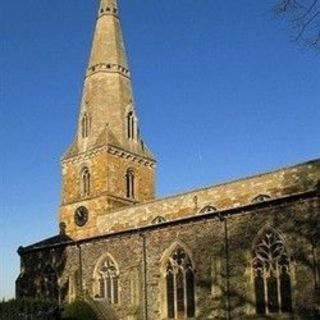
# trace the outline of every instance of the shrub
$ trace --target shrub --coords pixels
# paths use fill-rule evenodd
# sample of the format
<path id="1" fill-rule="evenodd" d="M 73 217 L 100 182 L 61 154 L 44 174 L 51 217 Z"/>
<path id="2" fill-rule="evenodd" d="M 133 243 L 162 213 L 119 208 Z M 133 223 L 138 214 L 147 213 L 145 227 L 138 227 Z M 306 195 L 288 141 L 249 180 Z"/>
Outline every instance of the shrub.
<path id="1" fill-rule="evenodd" d="M 26 298 L 19 299 L 14 299 L 6 301 L 2 301 L 0 304 L 0 320 L 22 320 L 26 319 L 49 320 L 56 320 L 60 318 L 59 313 L 58 305 L 56 301 L 52 301 L 40 299 Z"/>
<path id="2" fill-rule="evenodd" d="M 63 319 L 68 320 L 97 320 L 97 317 L 94 311 L 90 306 L 89 304 L 81 300 L 78 300 L 66 306 L 65 305 L 65 309 L 63 313 Z"/>

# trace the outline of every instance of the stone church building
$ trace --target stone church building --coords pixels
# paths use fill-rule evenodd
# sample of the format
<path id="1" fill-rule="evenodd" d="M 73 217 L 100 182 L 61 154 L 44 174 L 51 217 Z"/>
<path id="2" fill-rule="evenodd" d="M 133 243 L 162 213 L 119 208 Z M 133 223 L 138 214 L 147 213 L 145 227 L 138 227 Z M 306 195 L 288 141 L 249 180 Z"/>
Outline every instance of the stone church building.
<path id="1" fill-rule="evenodd" d="M 137 320 L 204 319 L 305 319 L 319 311 L 320 301 L 320 159 L 289 167 L 160 199 L 155 199 L 155 178 L 156 160 L 140 134 L 138 118 L 135 108 L 130 73 L 121 30 L 117 0 L 100 0 L 96 25 L 88 67 L 85 76 L 76 136 L 61 160 L 62 174 L 62 197 L 59 212 L 60 234 L 18 250 L 21 260 L 21 272 L 16 283 L 17 296 L 54 298 L 61 302 L 71 302 L 78 298 L 86 299 L 97 311 L 101 319 Z"/>

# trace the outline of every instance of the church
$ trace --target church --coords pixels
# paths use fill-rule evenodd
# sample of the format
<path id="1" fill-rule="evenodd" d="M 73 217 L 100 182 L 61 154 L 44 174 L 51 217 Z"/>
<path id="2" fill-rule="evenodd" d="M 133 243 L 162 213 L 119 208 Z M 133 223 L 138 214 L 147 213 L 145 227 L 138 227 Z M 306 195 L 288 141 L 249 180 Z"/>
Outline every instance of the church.
<path id="1" fill-rule="evenodd" d="M 204 319 L 306 319 L 320 311 L 320 159 L 172 196 L 156 199 L 155 194 L 156 159 L 140 134 L 138 117 L 135 109 L 131 78 L 120 23 L 117 0 L 100 0 L 90 57 L 84 81 L 76 135 L 61 159 L 62 181 L 62 197 L 59 209 L 59 234 L 34 244 L 17 249 L 21 262 L 21 271 L 16 283 L 16 297 L 43 297 L 55 299 L 62 303 L 84 298 L 96 310 L 101 319 L 135 320 Z"/>

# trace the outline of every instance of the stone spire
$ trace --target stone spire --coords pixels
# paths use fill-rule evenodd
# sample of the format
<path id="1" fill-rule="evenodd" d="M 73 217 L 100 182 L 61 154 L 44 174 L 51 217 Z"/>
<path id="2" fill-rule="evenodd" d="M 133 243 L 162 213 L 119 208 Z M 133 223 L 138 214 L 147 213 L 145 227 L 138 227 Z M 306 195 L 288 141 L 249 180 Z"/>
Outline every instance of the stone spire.
<path id="1" fill-rule="evenodd" d="M 109 68 L 105 72 L 119 71 L 125 73 L 123 74 L 128 75 L 128 65 L 119 19 L 119 11 L 116 0 L 101 0 L 99 8 L 97 21 L 88 68 L 88 75 L 94 70 L 102 70 L 109 65 Z"/>
<path id="2" fill-rule="evenodd" d="M 97 222 L 97 216 L 108 214 L 110 210 L 151 200 L 155 198 L 155 159 L 141 139 L 138 126 L 138 120 L 135 109 L 131 81 L 121 29 L 118 8 L 116 0 L 100 0 L 90 56 L 85 76 L 76 137 L 62 159 L 62 199 L 59 213 L 61 225 L 65 227 L 65 233 L 76 239 L 97 235 L 100 231 Z"/>
<path id="3" fill-rule="evenodd" d="M 77 138 L 75 142 L 66 154 L 67 157 L 76 153 L 81 153 L 102 145 L 103 144 L 111 144 L 133 153 L 152 158 L 151 154 L 139 136 L 138 119 L 136 115 L 133 99 L 131 80 L 128 66 L 127 57 L 122 34 L 120 22 L 118 5 L 116 0 L 100 0 L 90 56 L 83 90 L 78 126 Z M 127 127 L 130 122 L 130 128 Z M 131 130 L 130 134 L 127 132 Z"/>

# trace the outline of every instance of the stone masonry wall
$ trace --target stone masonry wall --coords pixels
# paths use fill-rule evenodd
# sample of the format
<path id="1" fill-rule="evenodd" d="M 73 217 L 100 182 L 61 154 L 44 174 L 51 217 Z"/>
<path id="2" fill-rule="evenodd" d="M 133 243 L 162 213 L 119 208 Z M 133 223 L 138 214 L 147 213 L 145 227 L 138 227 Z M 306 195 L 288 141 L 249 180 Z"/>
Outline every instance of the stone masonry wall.
<path id="1" fill-rule="evenodd" d="M 64 299 L 71 300 L 78 294 L 95 296 L 95 284 L 94 271 L 97 263 L 108 254 L 112 256 L 119 270 L 119 304 L 115 306 L 106 305 L 118 320 L 131 319 L 144 320 L 147 312 L 149 320 L 166 320 L 166 303 L 165 266 L 168 256 L 177 245 L 183 247 L 190 256 L 194 264 L 195 270 L 196 319 L 226 319 L 229 313 L 229 319 L 258 319 L 255 315 L 255 298 L 251 267 L 253 246 L 258 235 L 267 228 L 271 228 L 278 232 L 289 254 L 290 260 L 290 274 L 292 285 L 293 308 L 297 319 L 305 319 L 314 307 L 317 299 L 315 287 L 320 285 L 318 280 L 319 261 L 314 252 L 319 252 L 320 209 L 319 196 L 314 196 L 306 198 L 288 199 L 271 203 L 262 203 L 224 216 L 205 214 L 194 219 L 182 221 L 178 223 L 157 225 L 152 228 L 78 242 L 62 250 L 65 260 L 59 283 L 63 287 L 69 286 Z M 52 257 L 45 256 L 41 251 L 54 253 L 51 249 L 46 248 L 23 254 L 22 259 L 26 265 L 23 277 L 27 277 L 29 282 L 37 281 L 38 274 L 30 272 L 41 258 L 44 264 L 52 262 Z M 276 319 L 283 319 L 280 315 Z"/>
<path id="2" fill-rule="evenodd" d="M 96 154 L 92 157 L 84 157 L 74 161 L 65 163 L 63 170 L 63 195 L 62 204 L 60 208 L 59 220 L 65 224 L 68 235 L 76 239 L 94 236 L 98 234 L 97 225 L 97 220 L 99 216 L 104 214 L 113 208 L 117 208 L 140 202 L 144 202 L 154 198 L 154 168 L 131 160 L 104 152 Z M 80 185 L 81 170 L 85 167 L 89 167 L 91 179 L 91 186 L 90 195 L 86 196 L 81 196 Z M 74 221 L 74 211 L 81 206 L 85 206 L 89 211 L 89 220 L 85 227 L 78 227 Z M 130 199 L 126 198 L 126 173 L 128 169 L 133 169 L 135 176 L 135 199 Z"/>
<path id="3" fill-rule="evenodd" d="M 157 200 L 142 204 L 115 210 L 100 215 L 97 219 L 97 226 L 98 234 L 102 234 L 149 225 L 157 216 L 161 216 L 170 221 L 193 216 L 199 214 L 200 210 L 206 206 L 210 205 L 214 207 L 218 210 L 223 210 L 247 205 L 251 203 L 256 196 L 263 195 L 270 196 L 271 199 L 283 197 L 296 193 L 302 192 L 309 189 L 313 189 L 320 178 L 320 161 L 316 160 L 296 166 L 286 168 L 271 172 L 230 182 L 177 195 L 162 199 Z"/>
<path id="4" fill-rule="evenodd" d="M 254 241 L 260 231 L 268 225 L 278 231 L 284 239 L 287 249 L 290 253 L 292 269 L 291 274 L 293 281 L 294 297 L 293 295 L 295 312 L 302 315 L 305 301 L 304 297 L 308 297 L 312 300 L 315 285 L 314 274 L 314 264 L 312 254 L 312 234 L 316 227 L 320 226 L 319 200 L 296 204 L 285 204 L 272 208 L 263 208 L 255 211 L 228 217 L 223 221 L 216 219 L 156 230 L 146 235 L 147 239 L 148 290 L 150 319 L 166 319 L 164 280 L 164 276 L 161 272 L 161 262 L 166 251 L 174 243 L 181 243 L 189 249 L 196 267 L 196 285 L 197 319 L 220 319 L 227 314 L 226 289 L 227 274 L 225 231 L 224 224 L 227 223 L 228 241 L 228 254 L 230 293 L 230 313 L 232 319 L 243 319 L 255 314 L 254 290 L 251 269 L 252 258 L 251 254 Z M 212 273 L 216 268 L 217 261 L 219 264 L 219 275 Z"/>

